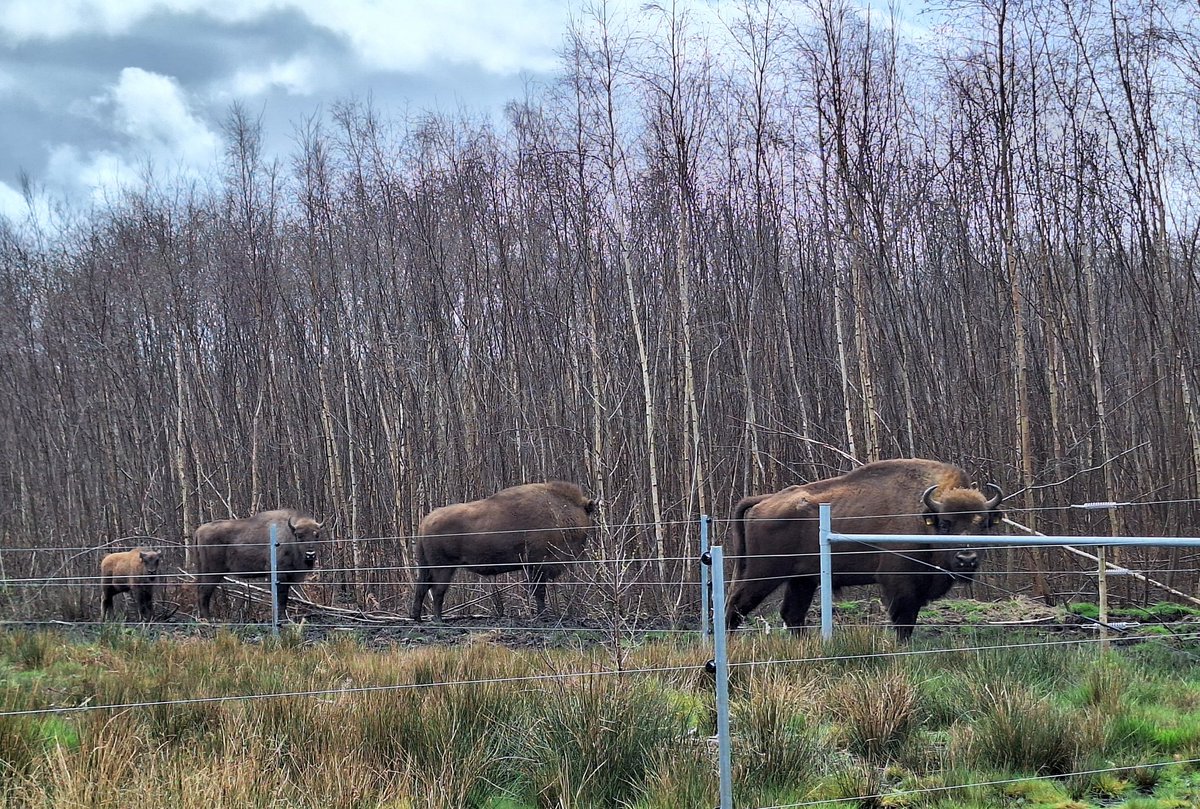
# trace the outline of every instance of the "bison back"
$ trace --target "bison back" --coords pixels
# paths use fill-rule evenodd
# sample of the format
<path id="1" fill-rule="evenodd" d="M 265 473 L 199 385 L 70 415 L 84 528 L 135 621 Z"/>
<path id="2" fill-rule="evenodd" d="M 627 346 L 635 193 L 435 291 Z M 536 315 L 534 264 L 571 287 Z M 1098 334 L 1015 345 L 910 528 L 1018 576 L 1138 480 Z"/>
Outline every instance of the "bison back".
<path id="1" fill-rule="evenodd" d="M 563 561 L 576 558 L 582 551 L 591 522 L 590 515 L 595 503 L 574 484 L 553 482 L 528 484 L 507 488 L 484 499 L 441 507 L 429 513 L 419 524 L 418 557 L 422 566 L 473 565 L 478 573 L 492 574 L 514 570 L 529 562 Z"/>
<path id="2" fill-rule="evenodd" d="M 288 509 L 261 513 L 244 519 L 214 521 L 200 526 L 195 533 L 195 547 L 198 569 L 202 573 L 244 573 L 263 574 L 270 570 L 270 524 L 277 524 L 277 538 L 280 544 L 277 562 L 283 570 L 285 561 L 292 561 L 289 556 L 287 521 L 297 515 Z"/>
<path id="3" fill-rule="evenodd" d="M 426 566 L 460 565 L 465 566 L 504 566 L 507 571 L 519 567 L 525 553 L 525 532 L 511 529 L 508 524 L 480 505 L 482 501 L 440 507 L 423 518 L 418 529 L 419 536 L 417 545 L 419 562 Z M 475 572 L 506 572 L 498 570 L 488 571 L 481 568 Z"/>

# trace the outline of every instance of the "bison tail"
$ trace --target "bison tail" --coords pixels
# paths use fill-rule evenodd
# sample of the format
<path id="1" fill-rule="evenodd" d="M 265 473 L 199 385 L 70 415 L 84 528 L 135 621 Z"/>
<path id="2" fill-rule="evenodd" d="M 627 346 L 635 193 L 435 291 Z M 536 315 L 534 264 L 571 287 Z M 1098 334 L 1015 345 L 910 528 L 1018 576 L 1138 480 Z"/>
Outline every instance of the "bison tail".
<path id="1" fill-rule="evenodd" d="M 733 558 L 734 579 L 738 580 L 742 578 L 746 565 L 745 551 L 746 547 L 745 536 L 745 525 L 746 513 L 765 497 L 760 495 L 741 499 L 735 507 L 732 519 L 732 540 L 730 544 L 730 554 Z"/>

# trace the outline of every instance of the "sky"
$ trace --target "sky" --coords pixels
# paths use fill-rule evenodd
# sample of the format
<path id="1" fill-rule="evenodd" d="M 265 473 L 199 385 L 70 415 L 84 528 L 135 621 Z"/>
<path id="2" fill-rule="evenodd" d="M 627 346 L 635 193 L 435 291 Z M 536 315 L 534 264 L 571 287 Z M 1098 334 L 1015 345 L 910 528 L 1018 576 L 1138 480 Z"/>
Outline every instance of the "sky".
<path id="1" fill-rule="evenodd" d="M 0 0 L 0 214 L 18 222 L 27 215 L 22 176 L 41 194 L 78 205 L 101 201 L 121 182 L 135 182 L 149 165 L 158 174 L 204 178 L 221 156 L 221 122 L 235 101 L 263 122 L 268 149 L 286 152 L 296 125 L 339 100 L 371 98 L 376 107 L 387 111 L 460 110 L 495 115 L 507 100 L 523 97 L 528 84 L 549 81 L 555 74 L 571 7 L 565 0 Z"/>
<path id="2" fill-rule="evenodd" d="M 106 203 L 124 183 L 138 187 L 149 169 L 156 179 L 208 180 L 222 159 L 222 123 L 235 103 L 262 123 L 267 157 L 285 157 L 293 151 L 295 132 L 302 123 L 340 101 L 368 99 L 387 118 L 429 111 L 499 117 L 507 100 L 524 98 L 530 87 L 553 81 L 560 69 L 560 54 L 572 15 L 586 19 L 588 7 L 602 0 L 0 0 L 0 217 L 24 223 L 30 210 L 22 188 L 33 188 L 37 217 L 45 224 L 50 202 L 64 202 L 76 212 Z M 743 0 L 655 0 L 668 9 L 677 3 L 691 21 L 718 33 L 742 12 Z M 634 25 L 655 17 L 644 12 L 647 0 L 604 0 L 611 15 Z M 862 9 L 920 5 L 916 0 L 858 0 Z"/>

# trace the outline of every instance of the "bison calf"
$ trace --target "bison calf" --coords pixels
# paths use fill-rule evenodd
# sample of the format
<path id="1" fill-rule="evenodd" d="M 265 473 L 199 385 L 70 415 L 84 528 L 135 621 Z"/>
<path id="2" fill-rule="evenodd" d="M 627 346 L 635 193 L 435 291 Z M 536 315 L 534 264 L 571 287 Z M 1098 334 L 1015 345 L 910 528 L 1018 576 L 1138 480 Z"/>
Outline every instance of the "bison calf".
<path id="1" fill-rule="evenodd" d="M 277 535 L 277 597 L 280 616 L 286 618 L 290 586 L 303 581 L 315 566 L 323 524 L 289 509 L 262 512 L 246 519 L 220 520 L 201 525 L 194 534 L 199 613 L 201 618 L 209 618 L 212 595 L 222 578 L 227 575 L 243 578 L 265 578 L 270 576 L 270 527 L 275 524 Z"/>
<path id="2" fill-rule="evenodd" d="M 129 592 L 136 602 L 143 622 L 152 620 L 152 598 L 160 562 L 160 552 L 144 548 L 137 548 L 129 551 L 110 553 L 101 560 L 102 618 L 109 621 L 113 612 L 113 597 L 118 594 Z"/>
<path id="3" fill-rule="evenodd" d="M 458 567 L 466 567 L 478 575 L 491 576 L 524 569 L 539 616 L 545 614 L 545 582 L 560 575 L 566 562 L 577 559 L 582 552 L 596 501 L 586 496 L 578 485 L 559 481 L 512 486 L 482 500 L 440 507 L 422 518 L 418 529 L 417 550 L 419 569 L 412 610 L 412 620 L 421 620 L 425 595 L 431 591 L 434 618 L 441 622 L 444 596 Z M 503 611 L 498 592 L 495 596 L 497 611 Z"/>

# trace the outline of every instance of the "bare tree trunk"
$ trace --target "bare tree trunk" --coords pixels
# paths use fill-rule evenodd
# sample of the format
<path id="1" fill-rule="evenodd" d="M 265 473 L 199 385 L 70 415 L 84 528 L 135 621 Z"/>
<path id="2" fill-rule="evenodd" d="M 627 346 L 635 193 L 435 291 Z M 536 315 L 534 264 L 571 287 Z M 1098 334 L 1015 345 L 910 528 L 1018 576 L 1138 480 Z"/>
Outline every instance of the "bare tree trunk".
<path id="1" fill-rule="evenodd" d="M 194 570 L 193 550 L 191 540 L 196 525 L 186 461 L 185 413 L 187 398 L 183 370 L 183 346 L 178 331 L 173 338 L 174 374 L 175 390 L 174 457 L 180 509 L 180 535 L 185 545 L 185 565 L 187 570 Z"/>

